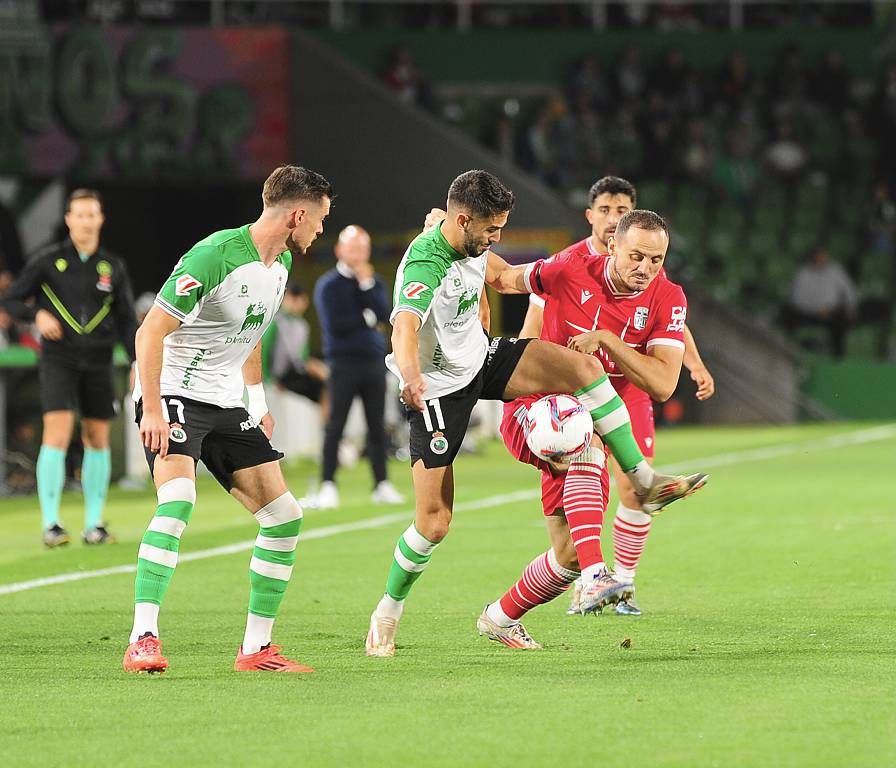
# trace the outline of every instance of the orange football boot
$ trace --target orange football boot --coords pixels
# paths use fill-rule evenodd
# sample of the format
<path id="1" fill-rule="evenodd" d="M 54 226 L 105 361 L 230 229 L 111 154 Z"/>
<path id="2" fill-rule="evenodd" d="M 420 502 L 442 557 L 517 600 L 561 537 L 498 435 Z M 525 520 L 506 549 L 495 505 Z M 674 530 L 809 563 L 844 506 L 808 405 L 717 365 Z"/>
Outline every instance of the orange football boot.
<path id="1" fill-rule="evenodd" d="M 306 666 L 287 658 L 280 654 L 280 646 L 269 644 L 256 653 L 244 654 L 241 647 L 234 664 L 235 671 L 245 672 L 258 671 L 302 673 L 309 673 L 314 671 L 313 667 Z"/>
<path id="2" fill-rule="evenodd" d="M 162 654 L 160 640 L 152 634 L 146 634 L 133 643 L 129 644 L 123 659 L 123 667 L 125 671 L 133 672 L 162 673 L 168 668 L 169 662 Z"/>

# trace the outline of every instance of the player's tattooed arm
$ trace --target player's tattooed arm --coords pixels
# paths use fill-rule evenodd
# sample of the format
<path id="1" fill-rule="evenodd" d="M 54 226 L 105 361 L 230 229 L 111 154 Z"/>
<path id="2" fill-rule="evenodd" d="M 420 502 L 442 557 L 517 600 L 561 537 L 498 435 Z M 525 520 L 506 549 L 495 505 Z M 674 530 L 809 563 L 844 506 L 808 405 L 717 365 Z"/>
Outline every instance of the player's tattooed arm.
<path id="1" fill-rule="evenodd" d="M 683 355 L 683 350 L 676 346 L 656 345 L 650 348 L 648 355 L 638 352 L 613 333 L 605 329 L 601 329 L 576 336 L 569 340 L 567 346 L 572 349 L 589 354 L 599 351 L 609 356 L 628 380 L 640 389 L 646 392 L 655 400 L 664 402 L 673 394 L 679 379 Z"/>
<path id="2" fill-rule="evenodd" d="M 683 363 L 690 373 L 691 378 L 697 386 L 696 398 L 701 401 L 706 400 L 713 396 L 715 389 L 713 377 L 700 356 L 696 341 L 686 323 L 684 329 L 684 339 L 685 347 Z"/>
<path id="3" fill-rule="evenodd" d="M 404 382 L 401 393 L 401 398 L 406 405 L 419 411 L 423 410 L 426 385 L 423 379 L 420 367 L 418 334 L 421 323 L 420 316 L 410 311 L 398 311 L 393 320 L 393 330 L 391 338 L 393 354 Z"/>
<path id="4" fill-rule="evenodd" d="M 526 274 L 532 265 L 513 267 L 496 254 L 489 252 L 487 256 L 487 265 L 485 279 L 486 283 L 499 292 L 505 294 L 511 294 L 530 293 L 526 278 Z"/>

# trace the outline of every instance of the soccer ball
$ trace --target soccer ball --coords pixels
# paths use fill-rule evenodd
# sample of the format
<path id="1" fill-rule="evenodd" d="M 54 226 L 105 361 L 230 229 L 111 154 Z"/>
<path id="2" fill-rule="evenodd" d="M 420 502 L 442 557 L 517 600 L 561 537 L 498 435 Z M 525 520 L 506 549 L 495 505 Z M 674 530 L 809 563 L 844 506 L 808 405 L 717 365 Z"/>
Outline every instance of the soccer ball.
<path id="1" fill-rule="evenodd" d="M 527 445 L 534 455 L 541 459 L 554 462 L 567 463 L 583 452 L 590 444 L 594 429 L 591 415 L 583 404 L 574 396 L 563 394 L 552 394 L 539 399 L 530 406 L 524 424 L 524 432 Z"/>

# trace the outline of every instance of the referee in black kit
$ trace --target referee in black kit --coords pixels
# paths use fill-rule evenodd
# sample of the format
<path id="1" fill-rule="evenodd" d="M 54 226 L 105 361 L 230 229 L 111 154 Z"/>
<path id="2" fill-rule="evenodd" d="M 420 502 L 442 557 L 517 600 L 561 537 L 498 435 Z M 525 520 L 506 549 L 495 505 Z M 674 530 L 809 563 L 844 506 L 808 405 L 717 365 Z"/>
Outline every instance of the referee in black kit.
<path id="1" fill-rule="evenodd" d="M 391 305 L 385 285 L 375 274 L 370 262 L 371 240 L 367 230 L 352 224 L 341 231 L 334 250 L 337 260 L 335 268 L 324 274 L 315 285 L 314 300 L 322 332 L 325 359 L 330 368 L 328 387 L 330 410 L 324 437 L 321 485 L 317 493 L 302 500 L 303 505 L 315 508 L 334 508 L 340 505 L 335 481 L 339 446 L 350 409 L 355 397 L 361 396 L 368 428 L 367 449 L 374 476 L 373 503 L 400 504 L 405 499 L 386 478 L 386 440 L 384 424 L 385 390 L 385 340 L 377 325 L 388 322 Z"/>
<path id="2" fill-rule="evenodd" d="M 102 516 L 110 479 L 109 423 L 115 413 L 112 354 L 117 340 L 123 344 L 132 363 L 135 358 L 134 342 L 136 323 L 132 291 L 124 261 L 98 245 L 104 219 L 100 195 L 91 189 L 77 189 L 68 197 L 65 219 L 70 238 L 42 249 L 29 260 L 11 286 L 6 299 L 7 310 L 19 319 L 34 321 L 43 341 L 39 372 L 43 425 L 42 442 L 37 464 L 37 484 L 43 522 L 43 543 L 50 548 L 70 542 L 58 516 L 65 475 L 65 459 L 74 428 L 75 410 L 80 410 L 84 454 L 81 476 L 85 507 L 84 543 L 101 544 L 111 540 Z M 34 298 L 33 306 L 23 303 Z"/>

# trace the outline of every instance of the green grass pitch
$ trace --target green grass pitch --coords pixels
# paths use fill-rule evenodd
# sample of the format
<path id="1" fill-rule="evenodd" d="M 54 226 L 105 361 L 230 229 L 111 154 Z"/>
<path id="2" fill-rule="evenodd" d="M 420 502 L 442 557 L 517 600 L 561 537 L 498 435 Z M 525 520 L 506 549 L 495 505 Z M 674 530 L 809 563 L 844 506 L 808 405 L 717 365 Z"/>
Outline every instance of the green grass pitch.
<path id="1" fill-rule="evenodd" d="M 107 517 L 120 543 L 100 548 L 40 549 L 36 500 L 11 499 L 0 504 L 0 751 L 3 766 L 597 766 L 896 766 L 896 532 L 892 482 L 896 468 L 896 425 L 841 424 L 787 428 L 682 429 L 660 433 L 660 465 L 711 471 L 711 483 L 700 495 L 672 507 L 655 522 L 637 582 L 643 617 L 566 617 L 566 596 L 529 614 L 526 627 L 546 648 L 539 652 L 513 651 L 478 637 L 473 624 L 483 605 L 508 587 L 531 558 L 546 548 L 534 470 L 515 464 L 496 442 L 456 464 L 458 512 L 450 535 L 409 597 L 395 659 L 365 659 L 362 646 L 370 611 L 381 594 L 396 538 L 411 518 L 409 508 L 370 507 L 366 465 L 342 473 L 343 510 L 307 513 L 296 568 L 274 636 L 288 654 L 317 668 L 313 675 L 238 675 L 231 670 L 246 615 L 249 550 L 180 563 L 163 609 L 160 623 L 171 668 L 162 677 L 130 676 L 120 669 L 131 620 L 133 573 L 114 574 L 11 593 L 2 587 L 38 578 L 130 564 L 155 503 L 149 493 L 112 492 Z M 208 479 L 202 479 L 194 519 L 184 535 L 183 554 L 249 541 L 256 533 L 254 521 Z M 301 496 L 314 469 L 306 464 L 287 467 L 295 494 Z M 62 515 L 72 533 L 80 529 L 80 498 L 67 495 Z M 408 468 L 391 466 L 397 486 L 409 490 Z M 373 519 L 368 529 L 351 524 Z"/>

